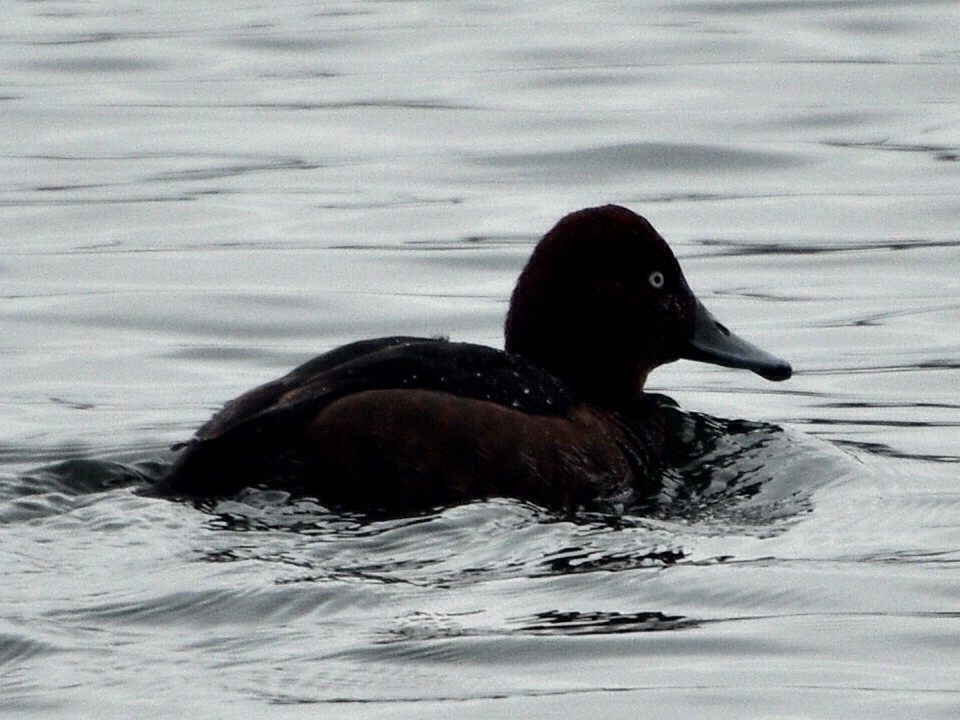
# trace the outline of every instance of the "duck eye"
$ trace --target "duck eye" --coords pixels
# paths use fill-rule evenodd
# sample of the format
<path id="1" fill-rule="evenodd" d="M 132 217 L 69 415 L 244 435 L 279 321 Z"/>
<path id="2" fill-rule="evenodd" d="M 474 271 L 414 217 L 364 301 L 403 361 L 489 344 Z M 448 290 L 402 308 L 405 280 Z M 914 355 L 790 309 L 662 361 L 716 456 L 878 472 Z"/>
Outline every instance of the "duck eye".
<path id="1" fill-rule="evenodd" d="M 665 279 L 663 273 L 659 271 L 654 271 L 648 276 L 648 280 L 651 286 L 655 289 L 661 289 L 665 283 Z"/>

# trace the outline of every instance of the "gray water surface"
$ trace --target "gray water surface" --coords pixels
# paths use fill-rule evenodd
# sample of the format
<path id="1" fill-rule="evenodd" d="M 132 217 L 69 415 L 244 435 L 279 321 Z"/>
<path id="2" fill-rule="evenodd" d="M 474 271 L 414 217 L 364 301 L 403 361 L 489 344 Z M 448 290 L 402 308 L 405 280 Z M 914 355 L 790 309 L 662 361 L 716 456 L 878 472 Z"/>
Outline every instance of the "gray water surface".
<path id="1" fill-rule="evenodd" d="M 8 2 L 0 35 L 0 369 L 0 713 L 15 717 L 467 717 L 954 718 L 960 713 L 960 381 L 960 164 L 960 12 L 955 2 L 771 2 L 555 3 L 415 2 L 154 4 Z M 201 507 L 139 497 L 135 489 L 161 472 L 172 446 L 233 396 L 345 341 L 387 334 L 443 335 L 498 346 L 509 292 L 536 239 L 567 211 L 611 201 L 646 215 L 673 246 L 695 291 L 729 327 L 794 363 L 795 378 L 775 385 L 747 373 L 681 362 L 655 372 L 648 387 L 675 398 L 691 422 L 718 429 L 715 446 L 677 477 L 670 510 L 647 516 L 562 518 L 526 504 L 497 499 L 407 519 L 368 521 L 263 490 Z M 736 434 L 738 417 L 774 429 Z"/>

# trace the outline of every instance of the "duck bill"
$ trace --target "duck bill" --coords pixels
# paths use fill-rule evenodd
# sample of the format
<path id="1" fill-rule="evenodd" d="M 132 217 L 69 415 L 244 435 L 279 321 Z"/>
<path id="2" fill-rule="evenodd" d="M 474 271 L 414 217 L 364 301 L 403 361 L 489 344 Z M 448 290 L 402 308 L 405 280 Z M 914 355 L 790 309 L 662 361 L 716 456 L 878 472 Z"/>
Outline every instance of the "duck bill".
<path id="1" fill-rule="evenodd" d="M 731 332 L 712 315 L 701 302 L 697 299 L 694 330 L 682 358 L 734 368 L 747 369 L 771 381 L 782 381 L 791 377 L 792 369 L 789 363 L 755 346 Z"/>

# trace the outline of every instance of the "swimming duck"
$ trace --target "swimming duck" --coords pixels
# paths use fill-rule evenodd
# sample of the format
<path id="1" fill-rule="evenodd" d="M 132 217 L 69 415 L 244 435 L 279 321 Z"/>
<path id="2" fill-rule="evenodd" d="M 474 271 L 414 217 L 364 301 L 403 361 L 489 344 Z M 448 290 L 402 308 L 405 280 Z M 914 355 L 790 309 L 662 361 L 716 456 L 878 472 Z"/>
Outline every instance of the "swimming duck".
<path id="1" fill-rule="evenodd" d="M 669 246 L 646 219 L 623 207 L 611 205 L 575 211 L 562 219 L 539 241 L 515 286 L 505 322 L 505 350 L 447 340 L 400 336 L 359 341 L 332 350 L 229 402 L 197 431 L 153 490 L 167 496 L 204 497 L 232 495 L 248 485 L 280 488 L 337 508 L 398 513 L 493 497 L 511 497 L 558 509 L 577 509 L 655 489 L 666 430 L 656 406 L 643 391 L 647 376 L 656 367 L 682 358 L 749 370 L 776 382 L 791 377 L 791 365 L 740 338 L 715 319 L 691 291 Z"/>

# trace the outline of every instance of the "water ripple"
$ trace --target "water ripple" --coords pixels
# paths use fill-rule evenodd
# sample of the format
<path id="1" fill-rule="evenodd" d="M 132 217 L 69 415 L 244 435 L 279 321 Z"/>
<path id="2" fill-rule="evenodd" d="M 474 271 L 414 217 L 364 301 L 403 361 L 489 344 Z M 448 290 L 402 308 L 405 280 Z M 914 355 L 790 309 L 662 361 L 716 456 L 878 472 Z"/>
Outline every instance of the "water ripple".
<path id="1" fill-rule="evenodd" d="M 804 162 L 800 157 L 791 153 L 749 150 L 725 146 L 646 142 L 615 145 L 606 145 L 574 150 L 555 150 L 532 153 L 512 153 L 485 156 L 477 159 L 479 163 L 509 170 L 547 175 L 552 181 L 582 183 L 586 181 L 626 174 L 632 175 L 639 172 L 676 171 L 730 171 L 741 172 L 799 165 Z"/>

